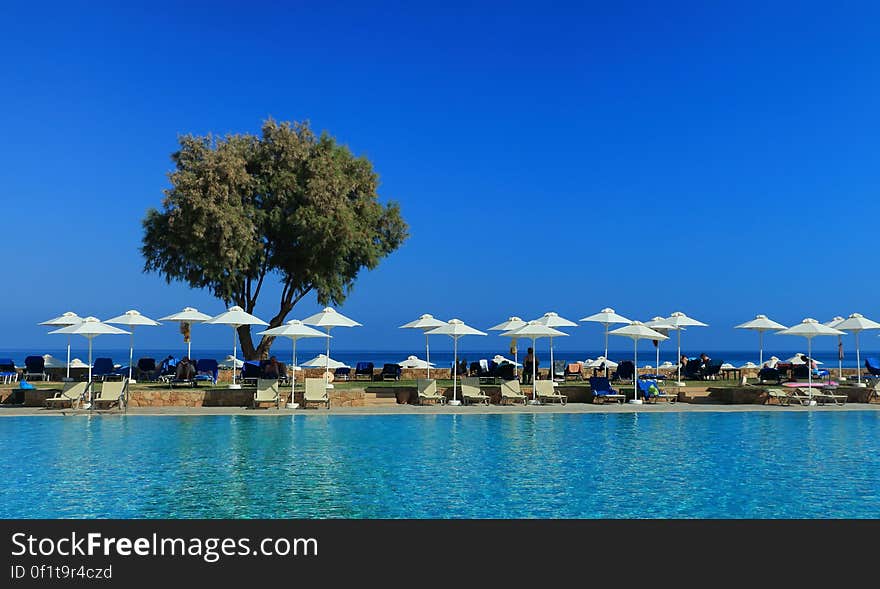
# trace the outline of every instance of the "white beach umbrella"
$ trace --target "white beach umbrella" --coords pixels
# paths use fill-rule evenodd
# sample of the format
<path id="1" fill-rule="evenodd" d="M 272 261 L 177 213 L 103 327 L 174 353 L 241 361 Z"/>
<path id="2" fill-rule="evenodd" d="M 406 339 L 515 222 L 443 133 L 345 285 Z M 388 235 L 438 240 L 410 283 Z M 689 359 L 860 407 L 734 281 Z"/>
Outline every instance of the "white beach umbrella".
<path id="1" fill-rule="evenodd" d="M 241 307 L 236 305 L 231 307 L 226 311 L 216 316 L 203 321 L 204 324 L 225 325 L 231 326 L 233 330 L 233 363 L 237 356 L 237 342 L 238 334 L 237 329 L 243 325 L 269 325 L 266 322 L 244 311 Z M 241 387 L 235 383 L 236 375 L 236 371 L 232 370 L 232 384 L 228 387 L 234 390 Z"/>
<path id="2" fill-rule="evenodd" d="M 603 309 L 598 313 L 585 317 L 579 320 L 583 322 L 595 322 L 603 325 L 605 334 L 605 348 L 604 357 L 607 358 L 608 354 L 608 337 L 610 325 L 622 323 L 627 325 L 632 321 L 616 313 L 613 308 L 608 307 Z M 605 375 L 607 378 L 609 366 L 606 363 Z"/>
<path id="3" fill-rule="evenodd" d="M 435 328 L 442 326 L 445 322 L 435 318 L 430 314 L 423 314 L 417 319 L 401 326 L 399 328 L 410 329 L 419 329 L 423 331 L 425 335 L 426 353 L 426 359 L 424 368 L 426 369 L 426 378 L 430 378 L 430 369 L 432 365 L 430 362 L 429 343 L 429 336 L 427 332 Z"/>
<path id="4" fill-rule="evenodd" d="M 456 395 L 457 385 L 457 346 L 459 338 L 468 335 L 475 335 L 486 336 L 487 334 L 469 326 L 459 319 L 451 319 L 444 325 L 425 332 L 432 335 L 448 335 L 453 339 L 454 343 L 453 383 L 453 400 L 450 402 L 454 405 L 460 404 Z"/>
<path id="5" fill-rule="evenodd" d="M 218 363 L 218 367 L 221 368 L 228 369 L 226 368 L 238 369 L 242 368 L 245 362 L 236 358 L 234 358 L 231 354 L 226 356 L 226 357 L 223 361 Z"/>
<path id="6" fill-rule="evenodd" d="M 676 311 L 667 318 L 667 323 L 673 326 L 672 329 L 677 331 L 677 341 L 678 379 L 675 384 L 682 387 L 684 384 L 681 380 L 681 330 L 690 327 L 707 327 L 708 325 L 695 319 L 689 317 L 682 312 Z"/>
<path id="7" fill-rule="evenodd" d="M 869 330 L 880 329 L 880 324 L 872 320 L 865 317 L 859 313 L 852 313 L 843 321 L 837 324 L 834 328 L 843 331 L 855 333 L 855 340 L 857 359 L 857 386 L 863 386 L 861 380 L 861 369 L 860 354 L 859 335 L 862 330 Z"/>
<path id="8" fill-rule="evenodd" d="M 674 326 L 668 323 L 664 317 L 656 316 L 649 321 L 643 324 L 668 337 L 668 331 L 674 329 Z M 656 363 L 659 372 L 660 362 L 659 358 L 660 354 L 660 342 L 658 339 L 655 344 L 656 354 Z"/>
<path id="9" fill-rule="evenodd" d="M 322 367 L 326 369 L 349 368 L 351 367 L 340 361 L 337 361 L 323 354 L 319 354 L 319 355 L 301 364 L 304 367 Z"/>
<path id="10" fill-rule="evenodd" d="M 638 321 L 633 322 L 609 332 L 610 335 L 614 335 L 631 338 L 634 342 L 634 364 L 635 368 L 634 381 L 634 397 L 630 402 L 638 404 L 642 403 L 642 400 L 638 399 L 638 364 L 637 359 L 638 341 L 643 339 L 658 340 L 658 341 L 668 339 L 668 337 Z"/>
<path id="11" fill-rule="evenodd" d="M 339 313 L 333 307 L 326 307 L 320 312 L 310 316 L 301 321 L 305 324 L 324 328 L 329 336 L 331 328 L 338 327 L 355 327 L 363 325 Z M 329 381 L 329 374 L 330 366 L 328 365 L 325 372 L 325 387 L 333 388 Z M 330 355 L 330 337 L 327 338 L 326 358 L 329 359 Z"/>
<path id="12" fill-rule="evenodd" d="M 805 318 L 802 322 L 784 330 L 776 332 L 777 335 L 789 335 L 805 337 L 808 343 L 808 357 L 812 359 L 811 347 L 813 337 L 824 336 L 840 335 L 844 333 L 838 329 L 826 326 L 814 319 L 810 318 Z M 812 397 L 812 367 L 808 371 L 808 381 L 810 389 L 810 397 Z"/>
<path id="13" fill-rule="evenodd" d="M 838 336 L 838 376 L 840 380 L 845 380 L 842 373 L 843 347 L 842 338 L 844 334 Z M 823 324 L 829 327 L 838 328 L 839 324 L 846 320 L 841 316 L 836 316 L 831 320 Z"/>
<path id="14" fill-rule="evenodd" d="M 89 392 L 89 405 L 91 408 L 92 390 L 91 382 L 92 370 L 92 342 L 94 338 L 100 335 L 117 334 L 129 334 L 129 332 L 107 324 L 102 322 L 96 317 L 90 316 L 85 318 L 79 323 L 55 330 L 49 333 L 56 334 L 69 334 L 82 336 L 88 338 L 88 372 Z"/>
<path id="15" fill-rule="evenodd" d="M 68 311 L 59 316 L 42 322 L 38 325 L 55 326 L 63 327 L 76 324 L 82 321 L 82 318 L 75 313 L 70 311 Z M 70 364 L 71 360 L 70 356 L 71 348 L 71 335 L 67 333 L 67 367 L 65 381 L 70 380 Z"/>
<path id="16" fill-rule="evenodd" d="M 428 368 L 434 364 L 430 364 L 425 360 L 420 359 L 414 355 L 409 355 L 407 359 L 397 363 L 401 368 L 414 369 L 424 369 Z"/>
<path id="17" fill-rule="evenodd" d="M 124 314 L 105 320 L 105 323 L 123 325 L 127 326 L 130 330 L 130 346 L 129 369 L 129 381 L 133 383 L 136 382 L 132 377 L 133 365 L 133 340 L 135 327 L 140 326 L 154 326 L 161 325 L 160 323 L 143 315 L 136 310 L 128 310 Z"/>
<path id="18" fill-rule="evenodd" d="M 90 364 L 87 364 L 78 358 L 73 358 L 70 363 L 70 368 L 81 369 L 90 368 Z"/>
<path id="19" fill-rule="evenodd" d="M 577 323 L 564 318 L 553 312 L 548 312 L 536 320 L 541 324 L 558 330 L 561 327 L 578 327 Z M 555 368 L 554 359 L 553 336 L 549 336 L 550 354 L 550 373 L 551 381 L 555 383 Z"/>
<path id="20" fill-rule="evenodd" d="M 298 339 L 313 338 L 321 337 L 326 338 L 333 337 L 304 324 L 299 320 L 293 319 L 280 326 L 257 333 L 257 335 L 266 335 L 278 337 L 286 337 L 292 340 L 291 389 L 290 404 L 293 405 L 294 401 L 294 392 L 296 376 L 295 372 L 297 368 L 296 343 Z"/>
<path id="21" fill-rule="evenodd" d="M 523 327 L 527 323 L 518 316 L 511 316 L 505 321 L 489 328 L 490 331 L 511 331 Z M 518 347 L 517 340 L 515 337 L 511 339 L 511 346 L 514 356 L 514 373 L 518 378 L 518 372 L 517 368 L 521 366 L 518 362 Z"/>
<path id="22" fill-rule="evenodd" d="M 759 364 L 763 366 L 763 334 L 767 331 L 779 331 L 788 327 L 770 319 L 765 314 L 758 314 L 754 319 L 735 326 L 735 329 L 746 329 L 759 332 Z"/>
<path id="23" fill-rule="evenodd" d="M 505 337 L 513 337 L 517 338 L 524 337 L 532 340 L 532 348 L 534 353 L 536 349 L 536 340 L 540 338 L 545 338 L 567 336 L 567 334 L 544 324 L 537 320 L 534 320 L 521 327 L 511 331 L 500 334 Z M 533 361 L 532 366 L 532 384 L 533 396 L 532 403 L 538 403 L 536 393 L 536 388 L 535 383 L 537 374 L 536 365 Z M 552 380 L 553 368 L 551 363 L 550 374 Z"/>
<path id="24" fill-rule="evenodd" d="M 807 363 L 803 358 L 804 354 L 796 354 L 783 362 L 788 363 L 795 365 L 802 365 Z M 824 364 L 822 362 L 814 359 L 813 361 L 818 365 Z"/>
<path id="25" fill-rule="evenodd" d="M 44 363 L 44 368 L 61 368 L 67 365 L 64 361 L 59 360 L 48 354 L 43 355 Z"/>
<path id="26" fill-rule="evenodd" d="M 203 313 L 192 307 L 185 307 L 182 311 L 169 315 L 160 318 L 159 321 L 167 321 L 176 322 L 180 324 L 186 324 L 190 325 L 194 323 L 202 323 L 207 321 L 213 317 Z M 186 342 L 187 344 L 187 357 L 191 359 L 191 338 L 187 332 Z"/>
<path id="27" fill-rule="evenodd" d="M 512 364 L 516 367 L 520 367 L 522 365 L 515 360 L 509 359 L 500 354 L 496 354 L 492 360 L 496 365 L 500 365 L 504 363 Z"/>
<path id="28" fill-rule="evenodd" d="M 607 359 L 603 356 L 599 356 L 596 360 L 589 360 L 589 359 L 584 362 L 585 367 L 590 368 L 602 368 L 603 364 L 606 371 L 606 373 L 608 369 L 616 369 L 619 365 L 615 362 Z"/>
<path id="29" fill-rule="evenodd" d="M 738 367 L 741 370 L 751 369 L 758 368 L 758 365 L 757 365 L 750 361 L 749 361 L 744 364 Z"/>

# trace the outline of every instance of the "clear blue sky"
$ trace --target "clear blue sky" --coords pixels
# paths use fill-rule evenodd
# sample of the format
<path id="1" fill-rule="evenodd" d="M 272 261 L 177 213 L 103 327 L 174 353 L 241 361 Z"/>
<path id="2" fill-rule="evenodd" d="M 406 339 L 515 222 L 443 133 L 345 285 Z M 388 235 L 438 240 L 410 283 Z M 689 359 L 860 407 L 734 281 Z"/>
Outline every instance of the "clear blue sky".
<path id="1" fill-rule="evenodd" d="M 878 3 L 745 2 L 443 3 L 166 3 L 153 1 L 139 5 L 13 2 L 0 5 L 0 182 L 4 263 L 0 347 L 48 347 L 62 343 L 34 324 L 69 309 L 104 318 L 135 308 L 157 317 L 190 305 L 212 314 L 222 309 L 210 296 L 141 272 L 140 222 L 146 208 L 160 205 L 178 133 L 257 132 L 262 119 L 309 120 L 373 161 L 382 179 L 381 198 L 399 200 L 413 237 L 374 272 L 364 273 L 341 310 L 366 326 L 338 333 L 333 344 L 342 348 L 419 349 L 421 337 L 395 327 L 426 312 L 445 319 L 455 316 L 484 329 L 514 314 L 531 319 L 551 309 L 574 320 L 609 305 L 638 320 L 681 310 L 712 325 L 687 333 L 694 348 L 750 348 L 756 337 L 730 328 L 761 311 L 784 323 L 857 311 L 879 319 L 876 266 L 880 138 Z M 173 326 L 141 331 L 141 346 L 177 346 L 180 337 Z M 582 325 L 558 347 L 582 349 L 600 344 L 599 327 Z M 228 330 L 204 326 L 197 336 L 215 347 L 228 345 Z M 271 316 L 275 292 L 267 291 L 256 313 Z M 300 318 L 319 308 L 309 299 L 293 311 Z"/>

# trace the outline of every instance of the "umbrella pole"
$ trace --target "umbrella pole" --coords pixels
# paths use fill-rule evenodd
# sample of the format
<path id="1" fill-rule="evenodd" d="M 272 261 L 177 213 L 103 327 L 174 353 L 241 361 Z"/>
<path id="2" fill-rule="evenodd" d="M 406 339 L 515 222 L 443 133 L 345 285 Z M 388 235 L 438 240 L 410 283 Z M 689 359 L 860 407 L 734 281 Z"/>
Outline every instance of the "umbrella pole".
<path id="1" fill-rule="evenodd" d="M 132 373 L 133 351 L 133 341 L 134 327 L 132 324 L 131 328 L 130 339 L 130 348 L 129 371 L 129 382 L 133 381 L 132 380 Z"/>
<path id="2" fill-rule="evenodd" d="M 330 340 L 330 328 L 329 325 L 326 329 L 328 336 L 327 340 L 324 378 L 325 382 L 325 388 L 329 388 L 329 378 Z"/>
<path id="3" fill-rule="evenodd" d="M 66 376 L 66 380 L 69 381 L 70 379 L 70 361 L 71 341 L 71 337 L 72 336 L 68 335 L 67 350 L 67 359 Z"/>
<path id="4" fill-rule="evenodd" d="M 293 357 L 291 360 L 292 364 L 290 366 L 290 403 L 293 404 L 293 392 L 296 388 L 296 337 L 290 338 L 293 343 Z"/>
<path id="5" fill-rule="evenodd" d="M 191 359 L 191 335 L 188 342 L 187 340 L 187 358 Z M 234 370 L 234 366 L 233 364 L 233 368 Z"/>
<path id="6" fill-rule="evenodd" d="M 550 379 L 551 383 L 555 383 L 555 369 L 554 358 L 553 343 L 553 339 L 551 335 L 549 339 L 550 347 Z"/>
<path id="7" fill-rule="evenodd" d="M 517 366 L 518 362 L 518 345 L 515 341 L 514 346 L 514 370 L 515 376 L 518 380 L 519 379 L 518 368 Z"/>
<path id="8" fill-rule="evenodd" d="M 763 330 L 759 330 L 759 349 L 760 347 L 759 356 L 759 366 L 763 367 Z"/>
<path id="9" fill-rule="evenodd" d="M 855 330 L 855 338 L 857 357 L 857 378 L 858 386 L 861 386 L 861 370 L 860 355 L 859 334 L 860 330 Z"/>
<path id="10" fill-rule="evenodd" d="M 677 347 L 678 363 L 677 361 L 678 367 L 678 382 L 676 383 L 679 387 L 682 384 L 681 379 L 681 348 L 680 337 L 681 327 L 679 326 L 677 330 Z"/>
<path id="11" fill-rule="evenodd" d="M 236 380 L 236 371 L 235 367 L 236 365 L 237 351 L 236 326 L 233 325 L 233 363 L 232 382 L 233 388 L 235 388 Z"/>
<path id="12" fill-rule="evenodd" d="M 430 363 L 429 340 L 429 336 L 426 331 L 425 335 L 426 341 L 426 378 L 430 380 Z"/>
<path id="13" fill-rule="evenodd" d="M 456 393 L 457 371 L 457 337 L 453 336 L 454 344 L 454 354 L 453 377 L 453 402 L 457 401 Z"/>
<path id="14" fill-rule="evenodd" d="M 842 373 L 842 356 L 840 352 L 841 352 L 842 344 L 842 336 L 838 335 L 838 350 L 839 372 L 839 380 L 843 380 Z"/>
<path id="15" fill-rule="evenodd" d="M 605 357 L 604 355 L 605 362 L 603 362 L 605 369 L 605 377 L 608 378 L 608 340 L 609 324 L 606 323 L 605 326 Z"/>
<path id="16" fill-rule="evenodd" d="M 638 339 L 634 339 L 634 374 L 633 379 L 634 391 L 634 401 L 637 402 L 638 400 L 638 379 L 639 375 L 638 368 L 638 357 L 637 353 L 638 347 Z"/>
<path id="17" fill-rule="evenodd" d="M 536 348 L 536 339 L 538 338 L 532 337 L 533 344 L 532 349 L 533 350 L 532 373 L 532 378 L 533 398 L 533 402 L 537 402 L 536 391 L 536 361 L 537 357 L 535 352 Z"/>
<path id="18" fill-rule="evenodd" d="M 657 341 L 656 352 L 656 363 L 654 371 L 655 373 L 655 377 L 659 378 L 659 364 L 660 366 L 659 359 L 659 350 L 660 340 Z M 658 381 L 658 387 L 659 385 L 659 379 Z"/>
<path id="19" fill-rule="evenodd" d="M 813 339 L 808 337 L 808 384 L 810 391 L 809 396 L 812 401 L 812 364 L 811 341 Z"/>
<path id="20" fill-rule="evenodd" d="M 89 346 L 88 355 L 89 359 L 88 378 L 88 391 L 89 409 L 91 409 L 92 397 L 92 341 L 92 337 L 88 337 Z"/>

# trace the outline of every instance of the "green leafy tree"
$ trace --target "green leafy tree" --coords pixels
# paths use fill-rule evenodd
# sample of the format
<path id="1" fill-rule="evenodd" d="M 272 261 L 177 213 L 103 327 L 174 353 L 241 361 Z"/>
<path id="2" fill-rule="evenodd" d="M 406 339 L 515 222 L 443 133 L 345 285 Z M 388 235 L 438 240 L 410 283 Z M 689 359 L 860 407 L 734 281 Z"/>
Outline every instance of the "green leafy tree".
<path id="1" fill-rule="evenodd" d="M 169 175 L 171 187 L 166 189 L 161 211 L 149 208 L 143 221 L 144 232 L 141 251 L 145 259 L 144 271 L 159 273 L 168 281 L 181 281 L 195 288 L 207 288 L 227 305 L 234 303 L 252 314 L 266 280 L 279 279 L 283 287 L 277 312 L 269 324 L 278 327 L 301 299 L 314 290 L 320 304 L 341 304 L 350 292 L 361 269 L 373 269 L 409 236 L 397 203 L 380 204 L 377 194 L 378 178 L 369 159 L 357 157 L 325 132 L 318 137 L 306 122 L 280 123 L 270 119 L 263 124 L 260 136 L 250 134 L 221 136 L 180 136 L 180 149 L 171 156 L 176 168 Z M 257 359 L 270 348 L 273 338 L 265 337 L 255 347 L 249 325 L 238 328 L 245 358 Z"/>

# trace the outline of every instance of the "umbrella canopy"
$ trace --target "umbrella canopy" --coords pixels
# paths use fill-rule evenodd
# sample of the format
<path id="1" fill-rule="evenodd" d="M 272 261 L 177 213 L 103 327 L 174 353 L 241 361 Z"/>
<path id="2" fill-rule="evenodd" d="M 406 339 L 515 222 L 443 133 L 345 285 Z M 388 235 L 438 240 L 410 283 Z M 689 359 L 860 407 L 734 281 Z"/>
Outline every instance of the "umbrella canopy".
<path id="1" fill-rule="evenodd" d="M 322 367 L 330 369 L 343 368 L 350 368 L 349 366 L 342 362 L 333 359 L 323 354 L 319 354 L 319 355 L 301 364 L 301 366 L 308 367 Z"/>
<path id="2" fill-rule="evenodd" d="M 719 367 L 723 370 L 730 370 L 735 369 L 735 366 L 728 362 L 725 362 Z"/>
<path id="3" fill-rule="evenodd" d="M 853 332 L 855 335 L 855 339 L 857 358 L 857 374 L 858 386 L 861 386 L 861 369 L 860 352 L 859 335 L 861 331 L 866 330 L 880 329 L 880 324 L 872 320 L 865 317 L 859 313 L 852 313 L 844 321 L 837 323 L 834 328 L 842 331 Z"/>
<path id="4" fill-rule="evenodd" d="M 398 363 L 402 368 L 417 369 L 424 369 L 429 367 L 429 363 L 426 361 L 418 358 L 414 355 L 410 355 L 407 359 Z"/>
<path id="5" fill-rule="evenodd" d="M 509 359 L 500 354 L 496 354 L 492 360 L 496 365 L 500 365 L 506 363 L 519 367 L 522 365 L 514 360 Z"/>
<path id="6" fill-rule="evenodd" d="M 532 345 L 533 351 L 536 346 L 536 340 L 545 337 L 549 338 L 554 337 L 566 336 L 569 335 L 545 324 L 537 320 L 532 320 L 522 327 L 500 334 L 505 337 L 513 337 L 517 338 L 524 337 L 532 340 Z M 533 402 L 537 402 L 536 389 L 535 385 L 536 377 L 536 364 L 532 361 L 532 374 Z M 552 380 L 553 366 L 551 362 L 550 373 Z"/>
<path id="7" fill-rule="evenodd" d="M 453 338 L 454 344 L 453 383 L 453 403 L 457 405 L 456 389 L 457 391 L 457 343 L 459 338 L 468 335 L 473 335 L 486 336 L 486 333 L 469 326 L 459 319 L 455 318 L 450 320 L 444 325 L 425 332 L 426 334 L 437 335 L 447 335 Z"/>
<path id="8" fill-rule="evenodd" d="M 598 313 L 579 319 L 583 322 L 595 322 L 603 325 L 605 334 L 605 356 L 607 359 L 608 353 L 608 338 L 610 325 L 621 323 L 626 324 L 631 323 L 631 320 L 616 313 L 613 308 L 608 307 L 603 309 Z M 610 366 L 606 364 L 605 375 L 607 378 L 607 372 Z"/>
<path id="9" fill-rule="evenodd" d="M 292 359 L 291 368 L 292 370 L 290 403 L 294 403 L 295 371 L 297 367 L 296 344 L 298 339 L 323 337 L 328 338 L 332 337 L 328 333 L 324 333 L 306 325 L 300 320 L 293 319 L 280 326 L 266 330 L 257 333 L 257 335 L 267 335 L 277 337 L 286 337 L 292 340 Z"/>
<path id="10" fill-rule="evenodd" d="M 813 337 L 824 336 L 841 335 L 844 333 L 838 329 L 832 328 L 825 325 L 812 318 L 805 318 L 802 322 L 784 330 L 776 332 L 777 335 L 786 335 L 799 336 L 807 338 L 808 346 L 808 357 L 812 358 L 811 347 Z M 810 396 L 812 396 L 812 368 L 808 372 L 808 379 L 810 390 Z"/>
<path id="11" fill-rule="evenodd" d="M 489 328 L 492 331 L 509 331 L 517 329 L 526 325 L 526 322 L 519 317 L 515 316 L 511 316 L 507 320 Z M 514 355 L 514 359 L 513 363 L 515 368 L 514 374 L 518 376 L 517 368 L 521 366 L 518 362 L 518 346 L 516 338 L 511 338 L 511 350 Z"/>
<path id="12" fill-rule="evenodd" d="M 71 361 L 70 366 L 72 368 L 90 368 L 90 364 L 87 364 L 78 358 L 75 358 Z"/>
<path id="13" fill-rule="evenodd" d="M 677 331 L 677 347 L 678 369 L 678 379 L 675 385 L 682 386 L 681 377 L 681 330 L 690 327 L 707 327 L 708 325 L 695 319 L 688 317 L 684 312 L 676 311 L 671 314 L 667 319 L 667 323 L 673 326 L 672 329 Z"/>
<path id="14" fill-rule="evenodd" d="M 42 322 L 38 325 L 57 326 L 69 326 L 81 322 L 82 318 L 72 311 L 68 311 L 59 316 Z M 68 333 L 67 352 L 67 361 L 66 380 L 70 380 L 70 361 L 71 337 Z"/>
<path id="15" fill-rule="evenodd" d="M 200 312 L 194 307 L 185 307 L 182 311 L 169 315 L 160 318 L 159 321 L 167 321 L 176 322 L 182 324 L 202 323 L 212 318 L 210 315 Z M 191 339 L 188 330 L 184 337 L 187 344 L 187 357 L 191 359 Z"/>
<path id="16" fill-rule="evenodd" d="M 742 365 L 738 367 L 738 368 L 742 370 L 745 369 L 751 369 L 758 368 L 758 365 L 754 364 L 753 362 L 749 361 Z"/>
<path id="17" fill-rule="evenodd" d="M 776 331 L 786 329 L 786 326 L 772 320 L 763 314 L 758 314 L 751 320 L 735 326 L 735 329 L 746 329 L 759 332 L 759 364 L 763 364 L 763 335 L 765 331 Z"/>
<path id="18" fill-rule="evenodd" d="M 423 367 L 426 371 L 426 378 L 430 378 L 430 368 L 434 365 L 430 363 L 429 336 L 427 332 L 432 329 L 442 326 L 445 322 L 435 318 L 430 314 L 423 314 L 417 319 L 399 327 L 405 329 L 419 329 L 423 331 L 425 335 L 426 353 L 426 361 Z"/>
<path id="19" fill-rule="evenodd" d="M 44 368 L 59 368 L 67 366 L 67 363 L 64 362 L 55 358 L 49 354 L 43 355 L 44 363 Z"/>
<path id="20" fill-rule="evenodd" d="M 306 324 L 325 328 L 342 327 L 352 327 L 361 326 L 363 325 L 339 313 L 333 307 L 326 307 L 320 312 L 306 318 L 301 321 Z"/>
<path id="21" fill-rule="evenodd" d="M 124 330 L 102 322 L 96 317 L 90 316 L 85 318 L 79 323 L 71 325 L 49 332 L 53 334 L 59 333 L 75 335 L 79 335 L 87 338 L 89 343 L 88 382 L 91 383 L 92 369 L 92 340 L 100 335 L 121 334 L 129 334 L 130 332 Z M 89 401 L 91 407 L 92 387 L 89 385 Z"/>
<path id="22" fill-rule="evenodd" d="M 553 312 L 547 312 L 541 317 L 537 319 L 538 322 L 551 328 L 568 327 L 578 327 L 577 323 L 564 318 Z M 555 381 L 555 371 L 553 339 L 554 336 L 549 336 L 550 352 L 550 373 L 551 381 Z"/>
<path id="23" fill-rule="evenodd" d="M 795 365 L 802 365 L 807 363 L 803 359 L 804 354 L 797 354 L 789 358 L 783 362 L 788 363 Z M 814 359 L 813 361 L 818 365 L 824 364 L 822 362 Z"/>
<path id="24" fill-rule="evenodd" d="M 605 369 L 616 369 L 618 365 L 616 362 L 609 360 L 602 356 L 600 356 L 594 360 L 588 360 L 584 362 L 584 366 L 588 368 L 602 368 L 604 364 Z"/>
<path id="25" fill-rule="evenodd" d="M 634 378 L 634 397 L 633 402 L 639 403 L 637 382 L 638 378 L 638 364 L 637 360 L 638 342 L 640 340 L 647 339 L 661 341 L 669 338 L 668 337 L 638 321 L 635 321 L 627 325 L 613 330 L 608 334 L 631 338 L 634 343 L 634 365 L 635 369 Z"/>
<path id="26" fill-rule="evenodd" d="M 333 307 L 326 307 L 320 312 L 303 319 L 303 323 L 324 328 L 328 336 L 332 328 L 337 327 L 352 327 L 361 326 L 363 325 L 339 313 Z M 325 372 L 325 387 L 332 388 L 329 371 L 331 367 L 328 362 Z M 329 363 L 330 355 L 330 340 L 328 337 L 325 356 Z"/>
<path id="27" fill-rule="evenodd" d="M 237 328 L 243 325 L 269 325 L 266 322 L 244 311 L 241 307 L 236 305 L 231 307 L 226 311 L 216 316 L 203 321 L 204 324 L 227 325 L 233 327 L 233 361 L 237 358 Z M 240 385 L 236 385 L 236 370 L 232 371 L 232 383 L 229 388 L 239 388 Z"/>
<path id="28" fill-rule="evenodd" d="M 133 346 L 134 328 L 138 326 L 155 326 L 160 325 L 160 323 L 143 315 L 136 310 L 129 310 L 123 314 L 104 321 L 107 323 L 125 325 L 129 327 L 131 331 L 130 340 L 129 375 L 129 382 L 135 382 L 132 377 L 133 363 Z"/>
<path id="29" fill-rule="evenodd" d="M 234 368 L 238 369 L 243 367 L 244 361 L 236 359 L 230 354 L 223 361 L 218 363 L 218 367 L 226 369 L 230 368 Z"/>

